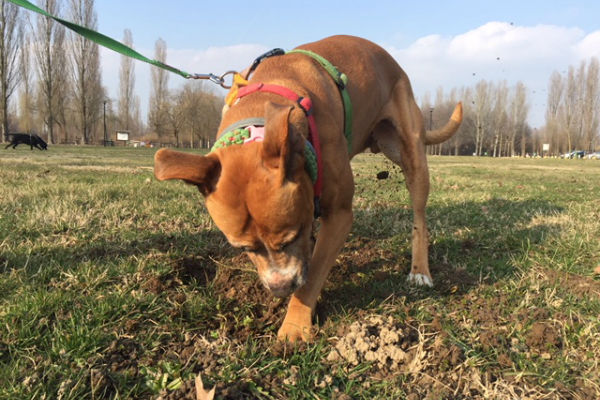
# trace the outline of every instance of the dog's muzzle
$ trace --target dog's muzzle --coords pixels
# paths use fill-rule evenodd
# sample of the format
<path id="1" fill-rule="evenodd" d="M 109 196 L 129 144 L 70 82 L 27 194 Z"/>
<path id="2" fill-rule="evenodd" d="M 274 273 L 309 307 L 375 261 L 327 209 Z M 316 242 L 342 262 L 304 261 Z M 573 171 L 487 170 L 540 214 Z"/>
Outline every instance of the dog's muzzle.
<path id="1" fill-rule="evenodd" d="M 264 278 L 263 276 L 263 282 L 269 291 L 276 297 L 284 298 L 288 296 L 305 284 L 307 267 L 306 263 L 303 263 L 301 270 L 295 269 L 295 273 L 291 273 L 287 270 L 281 271 L 274 269 L 270 270 Z"/>

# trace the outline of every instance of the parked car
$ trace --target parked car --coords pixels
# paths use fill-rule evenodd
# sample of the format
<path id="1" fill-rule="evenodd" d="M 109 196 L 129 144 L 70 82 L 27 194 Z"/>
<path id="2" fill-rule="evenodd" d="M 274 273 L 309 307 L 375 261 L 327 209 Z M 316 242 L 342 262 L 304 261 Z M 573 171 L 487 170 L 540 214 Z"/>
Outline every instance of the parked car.
<path id="1" fill-rule="evenodd" d="M 584 157 L 585 153 L 584 151 L 580 150 L 574 150 L 573 152 L 567 153 L 561 155 L 561 158 L 570 159 L 575 159 L 573 158 L 581 159 Z"/>
<path id="2" fill-rule="evenodd" d="M 588 159 L 593 159 L 600 160 L 600 151 L 596 151 L 598 152 L 589 153 L 587 156 Z"/>

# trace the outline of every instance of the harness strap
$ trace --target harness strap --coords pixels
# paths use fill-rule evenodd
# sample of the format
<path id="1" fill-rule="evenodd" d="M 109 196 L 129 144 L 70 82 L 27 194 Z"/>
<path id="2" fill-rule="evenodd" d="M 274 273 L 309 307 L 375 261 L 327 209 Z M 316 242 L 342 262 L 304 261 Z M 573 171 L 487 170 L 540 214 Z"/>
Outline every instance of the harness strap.
<path id="1" fill-rule="evenodd" d="M 249 69 L 245 77 L 247 79 L 249 75 L 253 72 L 264 59 L 275 56 L 284 55 L 286 51 L 280 48 L 276 48 L 266 52 L 255 59 Z"/>
<path id="2" fill-rule="evenodd" d="M 295 49 L 287 52 L 289 53 L 300 53 L 311 57 L 317 61 L 331 76 L 338 87 L 342 99 L 344 110 L 344 134 L 347 140 L 349 153 L 352 151 L 352 133 L 353 109 L 351 99 L 347 89 L 348 78 L 345 74 L 340 72 L 333 64 L 319 54 L 308 50 L 300 49 Z"/>
<path id="3" fill-rule="evenodd" d="M 351 153 L 352 149 L 352 135 L 353 113 L 353 108 L 351 99 L 347 89 L 348 77 L 337 69 L 332 63 L 322 56 L 314 52 L 303 49 L 296 49 L 286 52 L 279 48 L 275 48 L 257 57 L 244 75 L 238 74 L 234 78 L 233 87 L 226 99 L 226 103 L 229 107 L 233 104 L 241 87 L 248 85 L 248 80 L 249 76 L 258 66 L 263 60 L 270 57 L 283 55 L 293 53 L 304 54 L 316 60 L 329 74 L 337 85 L 343 103 L 344 113 L 344 135 L 346 138 L 348 146 L 348 152 Z"/>
<path id="4" fill-rule="evenodd" d="M 285 87 L 273 84 L 258 83 L 254 83 L 239 89 L 238 94 L 238 99 L 257 92 L 264 92 L 276 94 L 293 101 L 301 107 L 307 117 L 309 128 L 309 141 L 312 145 L 315 152 L 317 164 L 317 178 L 313 186 L 315 198 L 320 198 L 322 190 L 322 166 L 321 149 L 317 127 L 313 113 L 311 100 L 307 97 L 302 97 L 292 90 Z"/>

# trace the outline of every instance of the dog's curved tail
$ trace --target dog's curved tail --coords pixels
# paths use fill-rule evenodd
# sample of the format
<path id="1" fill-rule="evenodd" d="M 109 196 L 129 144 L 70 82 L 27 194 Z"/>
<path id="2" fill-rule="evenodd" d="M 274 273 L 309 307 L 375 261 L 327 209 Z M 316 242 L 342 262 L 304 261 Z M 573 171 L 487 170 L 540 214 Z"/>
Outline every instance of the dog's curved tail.
<path id="1" fill-rule="evenodd" d="M 462 104 L 460 101 L 456 106 L 454 110 L 452 115 L 447 123 L 443 127 L 439 129 L 426 132 L 425 139 L 425 145 L 432 145 L 441 143 L 451 138 L 456 132 L 460 126 L 463 116 L 463 109 Z"/>

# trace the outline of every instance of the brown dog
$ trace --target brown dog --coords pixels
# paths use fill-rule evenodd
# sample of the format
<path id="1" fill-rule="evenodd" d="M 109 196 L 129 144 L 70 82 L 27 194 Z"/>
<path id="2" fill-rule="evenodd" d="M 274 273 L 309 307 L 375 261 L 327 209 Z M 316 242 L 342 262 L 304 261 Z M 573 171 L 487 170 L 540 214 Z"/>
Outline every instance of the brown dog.
<path id="1" fill-rule="evenodd" d="M 351 228 L 352 218 L 353 176 L 350 163 L 352 157 L 370 147 L 373 152 L 381 151 L 392 161 L 402 167 L 410 194 L 414 216 L 411 272 L 408 279 L 415 284 L 433 286 L 428 264 L 428 236 L 424 214 L 430 183 L 424 146 L 443 142 L 455 133 L 462 121 L 462 107 L 459 103 L 447 124 L 437 131 L 425 132 L 421 112 L 415 102 L 408 77 L 391 56 L 380 47 L 366 40 L 348 36 L 335 36 L 299 47 L 315 52 L 327 59 L 349 78 L 347 88 L 354 107 L 352 146 L 349 154 L 344 132 L 344 109 L 338 88 L 329 74 L 312 58 L 304 54 L 292 53 L 263 60 L 249 81 L 282 85 L 312 100 L 314 117 L 320 137 L 322 157 L 321 227 L 314 248 L 311 235 L 314 209 L 312 181 L 305 169 L 304 143 L 309 134 L 307 118 L 297 103 L 272 93 L 260 92 L 242 98 L 224 113 L 219 132 L 237 121 L 259 116 L 265 118 L 264 141 L 220 148 L 204 156 L 161 150 L 155 155 L 155 175 L 159 180 L 180 179 L 197 186 L 206 198 L 206 206 L 212 218 L 233 246 L 245 250 L 256 267 L 260 278 L 275 296 L 283 297 L 292 294 L 283 323 L 278 333 L 279 339 L 310 340 L 312 314 L 327 276 Z"/>

